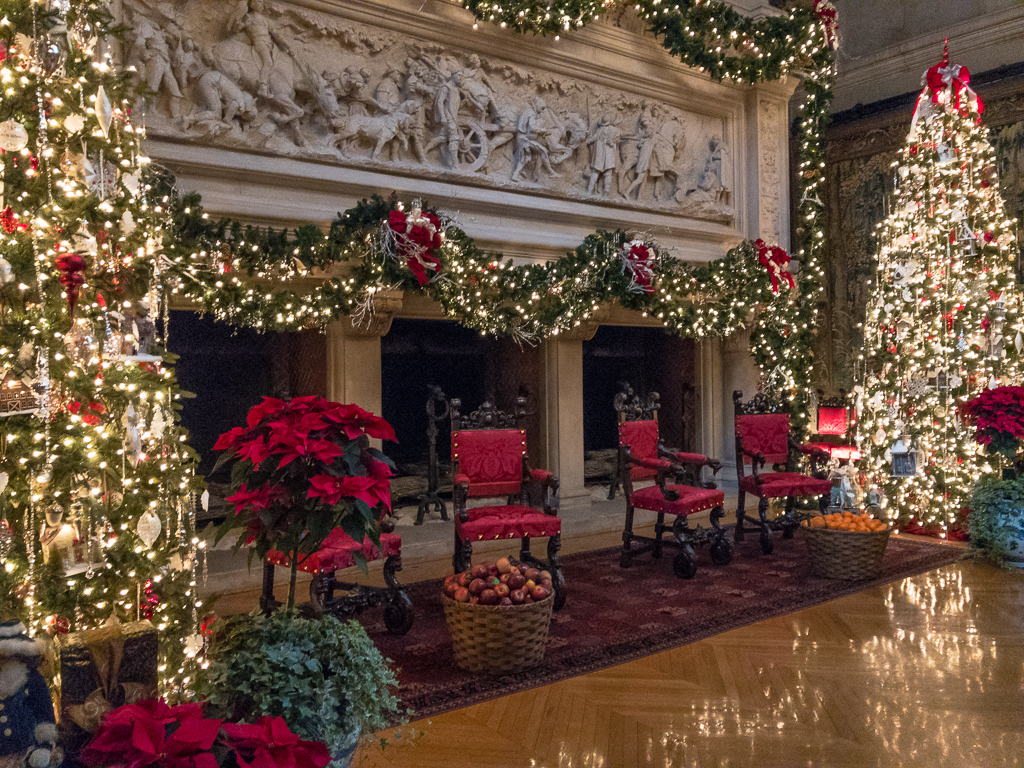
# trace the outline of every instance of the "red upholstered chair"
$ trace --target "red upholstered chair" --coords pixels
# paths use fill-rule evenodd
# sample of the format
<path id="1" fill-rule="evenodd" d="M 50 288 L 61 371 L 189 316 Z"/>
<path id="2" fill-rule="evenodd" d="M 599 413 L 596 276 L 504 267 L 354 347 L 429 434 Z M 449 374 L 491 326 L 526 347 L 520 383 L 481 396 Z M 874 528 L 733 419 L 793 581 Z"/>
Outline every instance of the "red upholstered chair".
<path id="1" fill-rule="evenodd" d="M 526 399 L 519 397 L 512 412 L 498 411 L 491 402 L 484 402 L 478 410 L 463 416 L 460 399 L 451 398 L 450 405 L 453 475 L 453 504 L 455 511 L 455 547 L 453 565 L 456 572 L 465 571 L 471 564 L 473 541 L 521 539 L 520 560 L 551 572 L 555 596 L 554 609 L 561 609 L 566 599 L 565 586 L 557 556 L 560 546 L 561 521 L 558 515 L 558 479 L 551 473 L 528 465 L 525 427 Z M 531 552 L 531 538 L 547 538 L 547 561 L 536 559 Z M 468 499 L 503 497 L 507 503 L 467 508 Z"/>
<path id="2" fill-rule="evenodd" d="M 651 393 L 644 402 L 628 388 L 616 396 L 615 408 L 618 413 L 619 455 L 619 471 L 627 507 L 620 566 L 626 569 L 636 555 L 649 551 L 657 558 L 666 544 L 679 549 L 673 560 L 673 570 L 678 578 L 693 578 L 697 569 L 694 546 L 709 544 L 712 561 L 720 566 L 731 562 L 732 549 L 719 522 L 723 516 L 724 495 L 713 483 L 701 484 L 699 477 L 701 468 L 708 465 L 717 474 L 720 463 L 700 454 L 685 453 L 666 447 L 660 437 L 657 416 L 659 405 L 657 393 Z M 636 509 L 656 512 L 655 538 L 639 536 L 632 531 Z M 688 516 L 710 509 L 712 530 L 689 527 Z M 655 480 L 655 485 L 634 489 L 634 481 Z M 666 514 L 675 517 L 671 525 L 665 525 Z M 668 530 L 673 534 L 671 539 L 662 538 Z M 676 482 L 669 484 L 668 477 L 673 477 Z"/>
<path id="3" fill-rule="evenodd" d="M 839 390 L 839 396 L 832 398 L 825 398 L 819 389 L 818 422 L 817 434 L 812 437 L 808 445 L 828 453 L 831 458 L 840 461 L 858 461 L 861 457 L 861 451 L 854 444 L 852 431 L 855 424 L 855 415 L 844 390 Z"/>
<path id="4" fill-rule="evenodd" d="M 760 529 L 761 549 L 767 555 L 774 549 L 773 530 L 782 530 L 784 538 L 791 538 L 800 521 L 795 512 L 796 498 L 818 496 L 821 512 L 825 511 L 831 495 L 832 482 L 819 473 L 818 462 L 828 462 L 830 456 L 822 450 L 807 445 L 799 446 L 790 434 L 790 420 L 786 399 L 774 404 L 764 395 L 759 393 L 748 403 L 742 403 L 742 391 L 734 391 L 733 396 L 735 415 L 736 461 L 739 488 L 735 540 L 742 541 L 744 537 L 744 522 L 752 523 Z M 767 518 L 769 499 L 786 498 L 785 514 L 769 522 Z M 811 462 L 811 476 L 791 471 L 799 454 L 807 455 Z M 758 516 L 756 520 L 745 513 L 745 494 L 759 497 Z M 765 463 L 770 463 L 775 471 L 768 473 L 762 472 Z M 752 468 L 752 475 L 744 474 L 747 464 Z"/>

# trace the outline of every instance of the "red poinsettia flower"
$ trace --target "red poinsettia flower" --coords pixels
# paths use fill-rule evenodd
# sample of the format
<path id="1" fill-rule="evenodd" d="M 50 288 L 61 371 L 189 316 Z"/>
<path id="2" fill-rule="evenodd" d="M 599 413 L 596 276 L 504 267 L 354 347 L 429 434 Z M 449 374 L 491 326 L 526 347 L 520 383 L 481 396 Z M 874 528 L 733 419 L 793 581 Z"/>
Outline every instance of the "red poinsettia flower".
<path id="1" fill-rule="evenodd" d="M 256 510 L 266 509 L 286 495 L 285 489 L 279 486 L 273 486 L 268 482 L 258 489 L 250 491 L 245 483 L 241 484 L 237 492 L 224 500 L 236 505 L 236 515 L 248 506 Z"/>
<path id="2" fill-rule="evenodd" d="M 388 225 L 397 237 L 399 255 L 406 259 L 406 264 L 413 273 L 420 285 L 426 285 L 429 281 L 426 270 L 439 270 L 440 260 L 434 253 L 441 245 L 442 225 L 436 215 L 414 208 L 409 214 L 395 209 L 389 213 Z"/>
<path id="3" fill-rule="evenodd" d="M 362 500 L 372 507 L 377 505 L 380 500 L 379 494 L 374 493 L 374 488 L 379 482 L 376 478 L 359 476 L 334 477 L 329 475 L 320 475 L 310 478 L 310 488 L 307 494 L 307 498 L 321 498 L 326 504 L 335 505 L 343 498 L 352 498 Z"/>
<path id="4" fill-rule="evenodd" d="M 289 729 L 283 718 L 267 716 L 259 719 L 255 724 L 225 724 L 223 728 L 228 745 L 235 750 L 240 768 L 324 768 L 330 761 L 330 755 L 324 743 L 302 740 Z"/>
<path id="5" fill-rule="evenodd" d="M 214 450 L 225 450 L 231 448 L 235 448 L 241 442 L 241 438 L 249 432 L 249 429 L 241 427 L 234 427 L 227 432 L 220 435 L 214 446 Z"/>
<path id="6" fill-rule="evenodd" d="M 279 412 L 285 405 L 284 401 L 276 398 L 264 397 L 263 402 L 252 408 L 249 412 L 247 418 L 247 425 L 251 428 L 257 426 L 266 417 Z"/>

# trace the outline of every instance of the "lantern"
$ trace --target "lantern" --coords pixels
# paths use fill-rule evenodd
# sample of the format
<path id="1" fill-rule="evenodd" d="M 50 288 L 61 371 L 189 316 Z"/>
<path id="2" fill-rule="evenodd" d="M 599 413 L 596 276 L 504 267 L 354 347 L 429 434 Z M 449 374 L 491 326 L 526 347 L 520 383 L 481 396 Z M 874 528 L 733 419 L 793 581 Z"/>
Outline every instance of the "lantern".
<path id="1" fill-rule="evenodd" d="M 904 433 L 897 441 L 891 450 L 892 462 L 892 477 L 911 477 L 917 475 L 917 450 L 912 447 L 910 435 Z"/>

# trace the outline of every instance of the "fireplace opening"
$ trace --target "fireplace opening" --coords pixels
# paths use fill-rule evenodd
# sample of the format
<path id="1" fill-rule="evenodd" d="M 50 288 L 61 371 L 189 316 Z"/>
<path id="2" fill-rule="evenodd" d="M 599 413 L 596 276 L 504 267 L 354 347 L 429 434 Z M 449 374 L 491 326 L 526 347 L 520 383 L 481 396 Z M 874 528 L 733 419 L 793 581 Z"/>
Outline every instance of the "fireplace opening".
<path id="1" fill-rule="evenodd" d="M 540 374 L 540 354 L 537 347 L 520 347 L 511 340 L 488 337 L 450 321 L 421 320 L 396 318 L 381 342 L 382 414 L 394 427 L 398 443 L 387 443 L 384 450 L 398 465 L 398 475 L 391 485 L 395 506 L 416 504 L 420 495 L 426 492 L 429 449 L 427 403 L 430 385 L 438 385 L 447 399 L 460 398 L 465 413 L 477 409 L 486 399 L 502 410 L 512 409 L 518 396 L 527 398 L 527 441 L 534 454 L 539 449 L 540 431 L 537 397 Z M 436 448 L 442 496 L 451 497 L 450 420 L 445 418 L 437 422 Z"/>
<path id="2" fill-rule="evenodd" d="M 668 446 L 692 451 L 694 444 L 695 416 L 695 342 L 691 339 L 683 339 L 660 328 L 601 325 L 592 339 L 583 343 L 583 382 L 585 481 L 589 484 L 607 484 L 615 473 L 617 446 L 617 415 L 614 409 L 614 398 L 626 382 L 642 397 L 652 390 L 659 393 L 661 406 L 658 415 L 660 433 Z"/>

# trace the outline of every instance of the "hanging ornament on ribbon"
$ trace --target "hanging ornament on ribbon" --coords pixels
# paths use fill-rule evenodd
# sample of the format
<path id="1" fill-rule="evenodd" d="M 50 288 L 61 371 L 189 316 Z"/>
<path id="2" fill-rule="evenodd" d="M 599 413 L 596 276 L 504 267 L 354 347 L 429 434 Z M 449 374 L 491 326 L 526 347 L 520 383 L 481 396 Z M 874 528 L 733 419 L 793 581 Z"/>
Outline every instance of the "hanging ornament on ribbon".
<path id="1" fill-rule="evenodd" d="M 28 133 L 24 126 L 12 119 L 0 123 L 0 149 L 13 152 L 19 151 L 27 146 L 29 138 Z"/>
<path id="2" fill-rule="evenodd" d="M 122 418 L 122 424 L 126 431 L 124 441 L 124 449 L 129 461 L 133 467 L 137 466 L 143 455 L 139 427 L 139 417 L 132 404 L 129 404 Z"/>
<path id="3" fill-rule="evenodd" d="M 653 247 L 641 240 L 633 240 L 626 243 L 620 251 L 623 273 L 630 276 L 629 292 L 640 293 L 652 294 L 654 290 L 653 284 L 654 270 L 657 263 L 657 255 Z"/>
<path id="4" fill-rule="evenodd" d="M 785 250 L 777 246 L 769 246 L 761 239 L 757 239 L 754 244 L 757 250 L 759 263 L 768 271 L 771 280 L 773 293 L 778 294 L 780 277 L 786 282 L 789 288 L 795 288 L 795 281 L 788 268 L 791 259 Z"/>
<path id="5" fill-rule="evenodd" d="M 60 284 L 65 290 L 65 295 L 69 308 L 69 317 L 73 318 L 76 304 L 81 286 L 86 282 L 83 274 L 87 266 L 85 259 L 74 253 L 62 253 L 55 258 L 55 264 L 60 274 Z"/>
<path id="6" fill-rule="evenodd" d="M 13 233 L 17 227 L 18 217 L 10 206 L 6 206 L 0 213 L 0 223 L 3 227 L 5 232 L 9 234 Z"/>
<path id="7" fill-rule="evenodd" d="M 82 131 L 85 125 L 85 120 L 83 116 L 77 113 L 68 116 L 64 121 L 64 125 L 67 131 L 71 134 L 76 134 Z"/>
<path id="8" fill-rule="evenodd" d="M 427 271 L 439 272 L 441 263 L 438 252 L 441 246 L 444 228 L 438 216 L 430 212 L 424 212 L 417 200 L 408 214 L 401 210 L 390 210 L 388 221 L 382 227 L 382 246 L 385 254 L 404 262 L 412 272 L 420 286 L 428 284 L 431 278 L 427 276 Z"/>
<path id="9" fill-rule="evenodd" d="M 14 532 L 10 525 L 6 519 L 0 519 L 0 560 L 5 560 L 10 552 L 14 541 Z"/>
<path id="10" fill-rule="evenodd" d="M 159 536 L 162 529 L 162 524 L 159 516 L 151 510 L 147 509 L 140 517 L 137 524 L 137 532 L 139 537 L 147 549 L 152 548 L 153 544 Z"/>
<path id="11" fill-rule="evenodd" d="M 106 93 L 104 86 L 100 85 L 96 93 L 94 100 L 94 107 L 97 119 L 104 137 L 108 137 L 109 129 L 112 122 L 113 111 L 110 100 Z"/>

